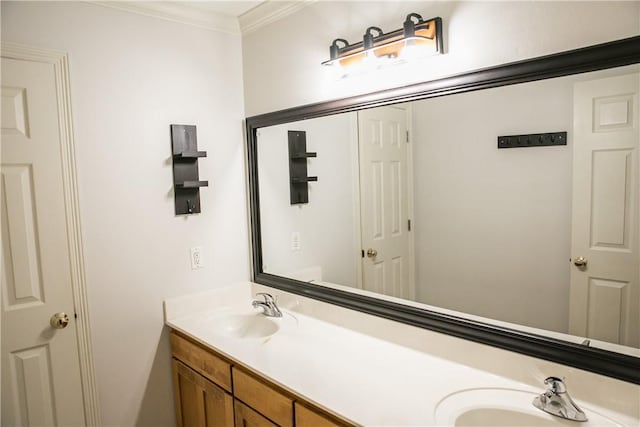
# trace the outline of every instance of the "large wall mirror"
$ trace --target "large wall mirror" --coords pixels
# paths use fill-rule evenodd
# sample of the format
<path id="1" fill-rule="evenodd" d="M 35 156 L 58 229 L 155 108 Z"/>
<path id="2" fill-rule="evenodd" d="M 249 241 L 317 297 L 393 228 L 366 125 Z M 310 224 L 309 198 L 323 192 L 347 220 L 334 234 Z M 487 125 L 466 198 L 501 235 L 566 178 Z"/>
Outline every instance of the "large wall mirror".
<path id="1" fill-rule="evenodd" d="M 280 111 L 247 119 L 253 243 L 254 278 L 256 282 L 415 325 L 586 369 L 640 384 L 640 37 L 638 37 L 373 94 Z M 292 183 L 292 170 L 304 164 L 304 175 L 318 180 Z M 304 153 L 291 141 L 304 139 Z"/>

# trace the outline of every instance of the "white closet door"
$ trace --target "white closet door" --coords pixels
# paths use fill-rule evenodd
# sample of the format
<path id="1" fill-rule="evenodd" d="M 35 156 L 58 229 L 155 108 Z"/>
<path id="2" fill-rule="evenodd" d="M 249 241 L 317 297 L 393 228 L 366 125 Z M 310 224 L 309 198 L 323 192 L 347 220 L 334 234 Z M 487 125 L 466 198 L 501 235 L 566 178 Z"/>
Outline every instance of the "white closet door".
<path id="1" fill-rule="evenodd" d="M 71 283 L 71 268 L 61 161 L 60 128 L 54 64 L 2 58 L 1 210 L 2 232 L 2 426 L 60 426 L 85 425 L 74 306 Z M 53 329 L 49 322 L 53 314 L 65 312 L 71 318 L 65 329 Z"/>
<path id="2" fill-rule="evenodd" d="M 640 308 L 639 277 L 640 273 L 639 240 L 639 165 L 638 94 L 640 83 L 639 73 L 623 76 L 576 83 L 574 94 L 574 130 L 572 252 L 572 263 L 579 262 L 579 257 L 586 259 L 586 266 L 571 265 L 570 333 L 609 342 L 638 347 L 640 343 Z"/>

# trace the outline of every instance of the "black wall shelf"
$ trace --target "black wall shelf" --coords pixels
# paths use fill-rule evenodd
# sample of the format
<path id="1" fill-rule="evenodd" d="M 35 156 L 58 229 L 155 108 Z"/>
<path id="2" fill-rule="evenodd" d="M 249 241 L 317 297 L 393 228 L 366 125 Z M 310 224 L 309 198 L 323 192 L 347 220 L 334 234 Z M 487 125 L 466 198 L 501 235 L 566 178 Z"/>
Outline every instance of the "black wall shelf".
<path id="1" fill-rule="evenodd" d="M 291 205 L 308 203 L 308 183 L 318 181 L 318 177 L 309 177 L 307 167 L 307 159 L 317 157 L 317 153 L 313 152 L 307 152 L 306 141 L 306 131 L 288 131 L 289 170 L 290 182 L 290 201 Z"/>
<path id="2" fill-rule="evenodd" d="M 199 177 L 198 164 L 197 159 L 207 157 L 206 151 L 197 151 L 197 134 L 195 125 L 179 125 L 171 124 L 171 130 L 174 186 L 175 212 L 176 215 L 199 213 L 201 212 L 199 188 L 208 186 L 208 181 L 201 181 Z"/>

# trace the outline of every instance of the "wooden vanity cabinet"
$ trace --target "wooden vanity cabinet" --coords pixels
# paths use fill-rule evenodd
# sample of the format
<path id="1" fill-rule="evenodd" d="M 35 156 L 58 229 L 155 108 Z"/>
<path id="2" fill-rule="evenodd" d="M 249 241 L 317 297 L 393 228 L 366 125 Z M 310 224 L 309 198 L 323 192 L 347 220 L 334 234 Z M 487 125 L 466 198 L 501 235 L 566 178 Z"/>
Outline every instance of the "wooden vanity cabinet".
<path id="1" fill-rule="evenodd" d="M 234 427 L 234 420 L 233 399 L 231 395 L 182 363 L 173 358 L 174 394 L 176 403 L 176 415 L 178 427 Z"/>
<path id="2" fill-rule="evenodd" d="M 352 426 L 311 405 L 299 396 L 282 389 L 237 363 L 228 360 L 211 350 L 207 349 L 172 330 L 171 338 L 173 373 L 177 423 L 178 427 L 345 427 Z"/>
<path id="3" fill-rule="evenodd" d="M 245 403 L 277 424 L 282 427 L 293 427 L 294 423 L 294 409 L 293 405 L 294 399 L 271 386 L 252 375 L 233 366 L 232 373 L 234 392 L 234 397 L 239 400 Z"/>
<path id="4" fill-rule="evenodd" d="M 274 423 L 256 411 L 244 404 L 235 398 L 234 403 L 235 425 L 239 427 L 278 427 L 278 425 Z"/>
<path id="5" fill-rule="evenodd" d="M 231 383 L 231 364 L 223 358 L 206 349 L 182 336 L 172 332 L 170 339 L 172 352 L 173 357 L 181 361 L 190 368 L 196 371 L 228 392 L 232 392 Z"/>
<path id="6" fill-rule="evenodd" d="M 310 409 L 303 405 L 295 401 L 294 407 L 295 417 L 295 427 L 343 427 L 345 424 L 340 424 L 314 410 Z"/>

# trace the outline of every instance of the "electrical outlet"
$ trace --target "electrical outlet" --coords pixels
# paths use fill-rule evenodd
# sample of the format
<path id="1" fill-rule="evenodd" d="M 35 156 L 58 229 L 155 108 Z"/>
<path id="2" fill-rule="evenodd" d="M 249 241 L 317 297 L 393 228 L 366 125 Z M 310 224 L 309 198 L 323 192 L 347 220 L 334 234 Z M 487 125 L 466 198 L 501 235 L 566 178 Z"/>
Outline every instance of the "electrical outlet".
<path id="1" fill-rule="evenodd" d="M 296 252 L 301 250 L 301 242 L 300 233 L 298 232 L 292 232 L 291 235 L 291 251 Z"/>
<path id="2" fill-rule="evenodd" d="M 191 269 L 195 270 L 203 268 L 202 252 L 201 247 L 193 247 L 190 249 L 190 253 Z"/>

